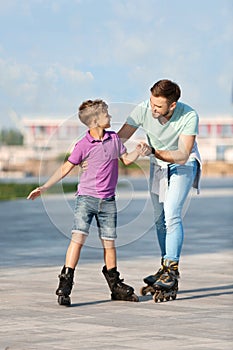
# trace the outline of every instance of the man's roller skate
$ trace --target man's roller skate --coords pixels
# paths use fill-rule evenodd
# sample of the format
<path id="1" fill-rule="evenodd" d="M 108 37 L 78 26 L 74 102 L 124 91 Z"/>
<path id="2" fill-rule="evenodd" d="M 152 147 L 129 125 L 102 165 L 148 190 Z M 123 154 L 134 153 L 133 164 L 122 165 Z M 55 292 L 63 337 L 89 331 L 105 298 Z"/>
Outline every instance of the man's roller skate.
<path id="1" fill-rule="evenodd" d="M 153 285 L 154 293 L 153 298 L 155 302 L 169 301 L 170 299 L 175 300 L 177 295 L 178 289 L 178 280 L 179 276 L 178 267 L 178 262 L 172 261 L 166 259 L 163 265 L 164 271 L 162 275 L 160 277 Z"/>
<path id="2" fill-rule="evenodd" d="M 144 286 L 140 289 L 140 293 L 143 297 L 144 296 L 149 293 L 151 293 L 151 295 L 154 295 L 155 292 L 153 286 L 156 281 L 160 278 L 164 271 L 163 264 L 164 259 L 162 257 L 161 262 L 161 266 L 157 272 L 155 274 L 147 276 L 143 280 L 147 285 L 148 286 Z"/>
<path id="3" fill-rule="evenodd" d="M 58 276 L 60 280 L 59 285 L 56 291 L 56 295 L 58 295 L 58 303 L 61 305 L 70 306 L 71 302 L 70 296 L 73 284 L 74 270 L 74 269 L 67 267 L 64 266 L 62 269 L 61 274 Z"/>
<path id="4" fill-rule="evenodd" d="M 107 270 L 106 266 L 104 266 L 102 272 L 104 275 L 111 291 L 111 299 L 114 300 L 120 300 L 138 302 L 139 300 L 138 296 L 134 293 L 134 289 L 130 286 L 123 283 L 124 280 L 119 278 L 120 274 L 117 270 L 116 267 L 109 270 Z"/>

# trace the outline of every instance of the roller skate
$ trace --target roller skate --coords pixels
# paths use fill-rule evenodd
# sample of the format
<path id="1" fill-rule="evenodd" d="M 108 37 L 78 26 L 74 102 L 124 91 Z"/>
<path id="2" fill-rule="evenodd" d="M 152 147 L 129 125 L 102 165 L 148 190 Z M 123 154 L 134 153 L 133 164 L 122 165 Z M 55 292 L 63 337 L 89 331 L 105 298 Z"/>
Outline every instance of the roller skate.
<path id="1" fill-rule="evenodd" d="M 153 298 L 155 303 L 159 301 L 161 302 L 166 301 L 164 300 L 169 301 L 170 299 L 175 300 L 177 295 L 178 289 L 178 280 L 179 276 L 178 267 L 178 262 L 174 261 L 170 261 L 166 259 L 164 262 L 164 271 L 162 275 L 160 277 L 153 285 L 154 293 Z"/>
<path id="2" fill-rule="evenodd" d="M 147 295 L 149 293 L 152 295 L 154 295 L 155 291 L 154 292 L 153 284 L 160 278 L 164 271 L 163 263 L 164 259 L 162 257 L 161 259 L 161 266 L 157 272 L 155 274 L 147 276 L 143 280 L 147 285 L 148 286 L 143 286 L 140 290 L 140 294 L 143 296 Z"/>
<path id="3" fill-rule="evenodd" d="M 123 283 L 124 280 L 119 278 L 120 274 L 117 270 L 116 267 L 109 270 L 107 270 L 106 266 L 104 266 L 102 272 L 104 275 L 111 291 L 111 299 L 114 300 L 120 300 L 138 302 L 139 300 L 138 296 L 134 293 L 134 289 L 130 286 Z"/>
<path id="4" fill-rule="evenodd" d="M 61 271 L 61 274 L 58 276 L 60 280 L 59 285 L 56 291 L 56 295 L 58 295 L 58 302 L 60 305 L 69 306 L 70 306 L 71 302 L 71 300 L 69 296 L 71 293 L 72 287 L 73 285 L 74 269 L 67 267 L 64 266 Z"/>

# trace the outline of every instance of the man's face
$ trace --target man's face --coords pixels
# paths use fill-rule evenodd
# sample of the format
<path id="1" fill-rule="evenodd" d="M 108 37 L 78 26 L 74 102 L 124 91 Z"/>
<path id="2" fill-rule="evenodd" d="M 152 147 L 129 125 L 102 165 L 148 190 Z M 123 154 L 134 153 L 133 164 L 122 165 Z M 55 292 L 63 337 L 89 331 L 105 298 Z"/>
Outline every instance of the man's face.
<path id="1" fill-rule="evenodd" d="M 152 113 L 152 115 L 154 118 L 165 117 L 167 118 L 171 116 L 175 108 L 176 104 L 175 102 L 168 104 L 168 100 L 166 98 L 162 97 L 156 97 L 151 94 L 150 98 L 150 102 Z"/>

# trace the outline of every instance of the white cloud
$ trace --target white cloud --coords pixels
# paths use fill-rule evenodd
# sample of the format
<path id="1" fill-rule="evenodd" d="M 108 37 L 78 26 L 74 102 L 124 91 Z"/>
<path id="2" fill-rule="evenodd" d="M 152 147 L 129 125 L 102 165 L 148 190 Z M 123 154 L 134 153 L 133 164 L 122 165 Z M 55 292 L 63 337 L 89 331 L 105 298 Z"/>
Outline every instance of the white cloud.
<path id="1" fill-rule="evenodd" d="M 0 75 L 1 77 L 0 82 L 0 86 L 4 89 L 6 89 L 13 92 L 17 85 L 20 85 L 25 82 L 34 82 L 38 79 L 38 74 L 33 68 L 28 65 L 24 64 L 18 64 L 17 62 L 10 60 L 6 60 L 0 59 Z"/>
<path id="2" fill-rule="evenodd" d="M 85 72 L 58 64 L 53 64 L 48 67 L 38 67 L 36 68 L 29 65 L 17 63 L 11 60 L 6 60 L 0 59 L 0 74 L 1 78 L 0 83 L 0 90 L 4 93 L 0 93 L 1 99 L 4 95 L 14 105 L 18 105 L 25 110 L 40 109 L 47 109 L 48 111 L 56 105 L 56 108 L 66 109 L 68 106 L 73 104 L 76 96 L 78 96 L 77 91 L 81 90 L 84 91 L 91 84 L 94 78 L 91 72 Z M 67 95 L 67 85 L 69 88 L 69 92 Z"/>
<path id="3" fill-rule="evenodd" d="M 114 13 L 117 17 L 128 21 L 133 19 L 134 21 L 145 22 L 147 23 L 155 18 L 155 15 L 158 8 L 159 2 L 155 0 L 148 0 L 145 2 L 146 1 L 136 0 L 116 1 L 112 0 L 112 5 Z"/>
<path id="4" fill-rule="evenodd" d="M 93 74 L 90 72 L 83 72 L 79 70 L 67 67 L 57 63 L 49 66 L 45 71 L 43 75 L 44 75 L 45 79 L 49 79 L 47 80 L 52 81 L 55 83 L 62 79 L 69 82 L 74 83 L 88 83 L 95 79 L 94 78 Z"/>
<path id="5" fill-rule="evenodd" d="M 117 38 L 113 41 L 117 43 L 113 46 L 113 57 L 115 62 L 119 63 L 123 63 L 131 65 L 135 62 L 141 61 L 145 58 L 147 54 L 149 54 L 151 50 L 150 45 L 149 43 L 136 35 L 135 36 L 131 35 L 126 37 L 124 33 L 120 32 L 117 33 L 115 33 L 116 37 Z"/>
<path id="6" fill-rule="evenodd" d="M 0 14 L 4 14 L 3 15 L 8 13 L 11 12 L 11 11 L 17 3 L 17 1 L 13 0 L 10 0 L 6 1 L 1 1 L 0 8 Z"/>
<path id="7" fill-rule="evenodd" d="M 78 70 L 72 69 L 59 65 L 58 66 L 58 70 L 60 73 L 62 78 L 66 80 L 68 80 L 72 82 L 78 82 L 83 83 L 88 82 L 94 79 L 94 78 L 91 72 L 83 72 Z"/>
<path id="8" fill-rule="evenodd" d="M 30 109 L 42 109 L 50 111 L 55 108 L 63 110 L 78 104 L 81 99 L 107 96 L 109 101 L 137 101 L 146 96 L 152 83 L 161 78 L 170 78 L 182 85 L 183 95 L 188 103 L 202 106 L 206 109 L 229 110 L 228 99 L 232 68 L 231 52 L 233 29 L 231 18 L 232 0 L 213 0 L 211 7 L 204 1 L 198 0 L 190 7 L 185 0 L 180 0 L 176 2 L 153 0 L 144 1 L 140 0 L 105 0 L 98 2 L 90 0 L 9 0 L 0 2 L 0 12 L 3 35 L 0 44 L 0 55 L 5 58 L 0 60 L 0 104 L 7 96 L 10 101 L 19 105 L 22 111 Z"/>
<path id="9" fill-rule="evenodd" d="M 19 15 L 27 16 L 31 16 L 31 7 L 36 0 L 27 1 L 23 0 L 9 0 L 7 1 L 1 1 L 0 8 L 0 14 L 2 15 L 6 15 L 11 14 L 15 12 Z M 37 0 L 39 1 L 41 0 Z"/>
<path id="10" fill-rule="evenodd" d="M 60 78 L 72 82 L 76 82 L 83 83 L 92 81 L 95 78 L 91 72 L 83 72 L 79 70 L 72 68 L 67 67 L 60 64 L 53 64 L 46 68 L 40 67 L 40 71 L 36 71 L 36 68 L 25 64 L 21 64 L 11 60 L 6 60 L 0 59 L 0 73 L 1 77 L 0 84 L 3 88 L 6 83 L 15 82 L 35 82 L 39 80 L 39 76 L 43 76 L 46 80 L 55 81 Z"/>

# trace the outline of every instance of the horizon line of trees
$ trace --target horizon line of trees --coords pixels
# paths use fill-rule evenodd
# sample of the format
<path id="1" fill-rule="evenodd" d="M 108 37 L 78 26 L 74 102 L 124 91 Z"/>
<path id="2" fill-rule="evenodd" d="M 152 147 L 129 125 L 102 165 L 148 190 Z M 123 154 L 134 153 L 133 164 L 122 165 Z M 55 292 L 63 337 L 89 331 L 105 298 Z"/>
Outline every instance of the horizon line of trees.
<path id="1" fill-rule="evenodd" d="M 0 130 L 0 145 L 23 145 L 24 140 L 24 136 L 23 135 L 19 130 L 11 128 L 4 128 Z"/>

